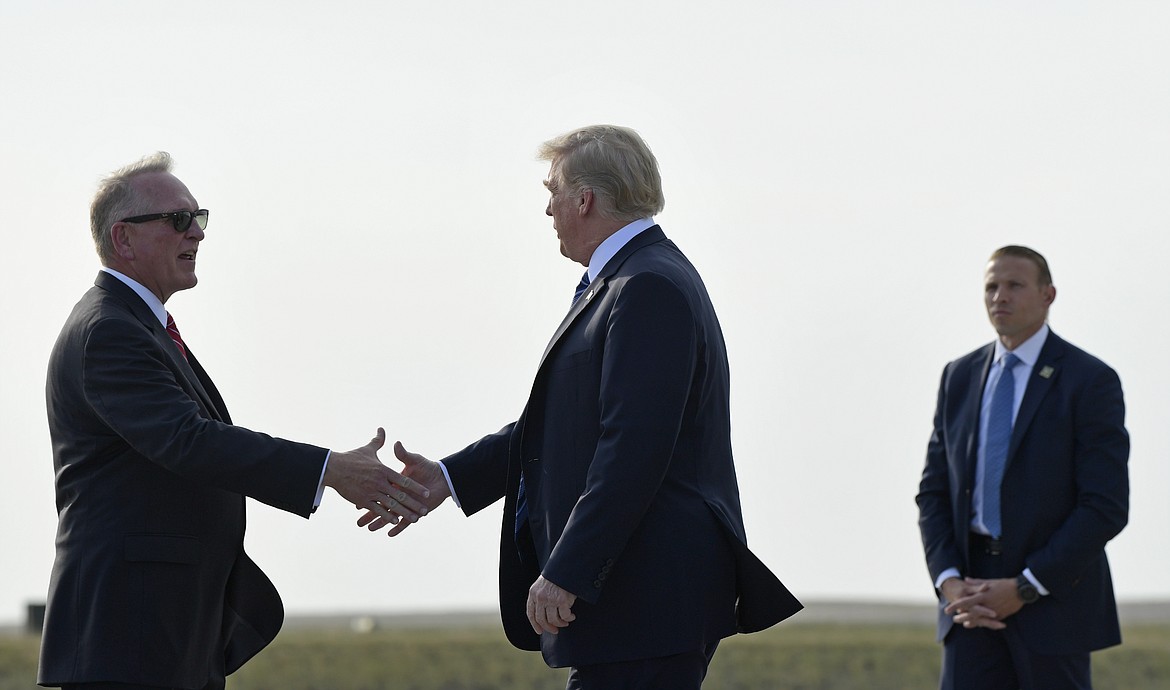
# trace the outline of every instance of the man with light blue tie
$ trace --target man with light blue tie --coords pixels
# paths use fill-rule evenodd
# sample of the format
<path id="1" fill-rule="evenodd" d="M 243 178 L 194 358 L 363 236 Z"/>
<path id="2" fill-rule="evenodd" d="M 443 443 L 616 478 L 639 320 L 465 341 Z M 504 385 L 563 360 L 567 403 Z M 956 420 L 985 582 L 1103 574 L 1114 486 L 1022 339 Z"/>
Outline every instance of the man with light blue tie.
<path id="1" fill-rule="evenodd" d="M 1123 529 L 1128 519 L 1128 435 L 1124 425 L 1124 403 L 1119 377 L 1107 364 L 1058 337 L 1047 325 L 1048 311 L 1057 294 L 1045 258 L 1030 248 L 1012 245 L 1000 248 L 990 257 L 985 276 L 985 305 L 999 339 L 945 366 L 918 496 L 919 522 L 928 568 L 939 596 L 939 638 L 943 645 L 942 690 L 1051 690 L 1091 688 L 1090 652 L 1121 643 L 1120 632 L 1105 544 Z"/>

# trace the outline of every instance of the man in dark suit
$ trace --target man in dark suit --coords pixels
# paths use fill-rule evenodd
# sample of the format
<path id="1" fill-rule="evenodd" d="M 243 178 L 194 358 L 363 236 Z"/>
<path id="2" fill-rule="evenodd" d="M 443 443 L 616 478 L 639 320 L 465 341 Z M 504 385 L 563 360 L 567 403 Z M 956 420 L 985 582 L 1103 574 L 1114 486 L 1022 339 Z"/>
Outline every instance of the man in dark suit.
<path id="1" fill-rule="evenodd" d="M 1056 293 L 1046 259 L 1028 247 L 1006 246 L 992 254 L 985 274 L 985 303 L 998 340 L 948 364 L 943 373 L 932 433 L 918 495 L 919 521 L 928 569 L 940 596 L 939 638 L 944 644 L 941 686 L 945 690 L 1054 690 L 1091 687 L 1090 652 L 1120 643 L 1119 625 L 1105 546 L 1127 524 L 1129 439 L 1124 424 L 1124 403 L 1119 377 L 1108 365 L 1053 334 L 1045 321 Z"/>
<path id="2" fill-rule="evenodd" d="M 795 613 L 801 605 L 747 547 L 731 447 L 728 358 L 716 313 L 696 269 L 650 218 L 664 203 L 656 160 L 637 133 L 621 127 L 597 126 L 574 131 L 544 144 L 540 157 L 551 162 L 548 208 L 564 256 L 589 268 L 573 304 L 546 348 L 520 420 L 436 464 L 395 445 L 405 473 L 430 487 L 432 507 L 450 493 L 468 516 L 504 497 L 500 552 L 500 604 L 507 637 L 520 649 L 541 651 L 550 667 L 572 667 L 569 689 L 699 688 L 719 640 L 734 633 L 761 630 Z M 376 530 L 382 523 L 369 515 L 361 522 Z"/>
<path id="3" fill-rule="evenodd" d="M 196 258 L 209 215 L 171 172 L 171 158 L 160 152 L 105 178 L 91 206 L 92 233 L 104 268 L 68 318 L 51 354 L 47 384 L 48 421 L 53 445 L 58 529 L 42 643 L 38 684 L 95 690 L 139 688 L 224 688 L 224 678 L 271 641 L 283 622 L 283 606 L 272 583 L 244 552 L 245 495 L 308 518 L 327 484 L 352 503 L 395 523 L 423 515 L 425 489 L 379 463 L 376 453 L 385 439 L 383 430 L 364 447 L 346 453 L 275 438 L 233 425 L 221 397 L 162 306 L 174 292 L 194 287 Z"/>

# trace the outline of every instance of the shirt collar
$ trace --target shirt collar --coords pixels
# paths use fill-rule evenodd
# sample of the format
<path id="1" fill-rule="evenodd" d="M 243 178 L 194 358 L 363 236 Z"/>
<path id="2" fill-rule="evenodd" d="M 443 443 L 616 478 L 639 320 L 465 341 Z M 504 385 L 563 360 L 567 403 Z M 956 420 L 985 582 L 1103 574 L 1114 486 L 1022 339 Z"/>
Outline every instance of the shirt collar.
<path id="1" fill-rule="evenodd" d="M 103 266 L 101 270 L 113 276 L 131 288 L 146 304 L 162 325 L 166 326 L 167 318 L 167 312 L 164 305 L 155 294 L 133 279 L 111 268 Z"/>
<path id="2" fill-rule="evenodd" d="M 1036 333 L 1015 349 L 1010 352 L 1018 357 L 1022 363 L 1032 368 L 1038 360 L 1040 352 L 1050 331 L 1048 326 L 1045 322 Z M 995 342 L 995 362 L 1001 362 L 1003 357 L 1009 351 L 998 338 Z"/>
<path id="3" fill-rule="evenodd" d="M 589 282 L 593 281 L 612 257 L 633 238 L 647 229 L 655 225 L 654 219 L 650 217 L 636 220 L 626 225 L 605 239 L 597 248 L 592 255 L 589 263 L 588 270 Z"/>

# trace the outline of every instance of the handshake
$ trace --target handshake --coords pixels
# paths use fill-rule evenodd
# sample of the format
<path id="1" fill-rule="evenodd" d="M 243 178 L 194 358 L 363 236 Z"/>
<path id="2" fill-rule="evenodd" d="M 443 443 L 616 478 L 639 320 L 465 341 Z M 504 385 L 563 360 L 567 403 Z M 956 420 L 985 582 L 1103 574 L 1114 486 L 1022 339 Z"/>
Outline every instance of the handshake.
<path id="1" fill-rule="evenodd" d="M 386 435 L 383 428 L 378 428 L 375 437 L 366 445 L 352 451 L 331 453 L 325 473 L 324 484 L 331 487 L 356 507 L 367 511 L 358 521 L 358 526 L 366 526 L 374 532 L 390 524 L 389 536 L 395 536 L 442 503 L 451 493 L 439 464 L 414 453 L 410 453 L 397 441 L 394 447 L 395 456 L 405 465 L 401 473 L 395 471 L 381 463 L 376 453 L 384 446 Z"/>

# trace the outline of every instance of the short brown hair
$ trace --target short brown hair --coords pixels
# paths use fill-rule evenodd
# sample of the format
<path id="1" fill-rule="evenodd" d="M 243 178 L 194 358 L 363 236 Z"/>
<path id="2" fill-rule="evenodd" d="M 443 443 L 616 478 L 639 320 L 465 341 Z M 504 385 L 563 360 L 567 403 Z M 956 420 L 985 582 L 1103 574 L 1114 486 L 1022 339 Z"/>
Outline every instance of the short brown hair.
<path id="1" fill-rule="evenodd" d="M 1008 245 L 998 249 L 989 257 L 990 262 L 1002 257 L 1007 256 L 1025 259 L 1030 261 L 1036 265 L 1038 270 L 1038 281 L 1040 286 L 1047 286 L 1052 285 L 1052 276 L 1047 262 L 1043 255 L 1028 247 L 1016 245 Z"/>

